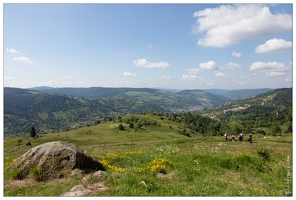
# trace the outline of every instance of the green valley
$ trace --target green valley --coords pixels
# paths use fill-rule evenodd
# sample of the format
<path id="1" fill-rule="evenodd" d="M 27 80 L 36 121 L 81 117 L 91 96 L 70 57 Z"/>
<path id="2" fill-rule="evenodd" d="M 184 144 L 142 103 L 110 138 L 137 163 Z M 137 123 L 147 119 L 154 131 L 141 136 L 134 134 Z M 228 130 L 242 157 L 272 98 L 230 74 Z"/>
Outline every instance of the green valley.
<path id="1" fill-rule="evenodd" d="M 100 121 L 128 114 L 147 113 L 153 112 L 160 113 L 164 113 L 199 112 L 206 108 L 222 105 L 232 100 L 219 94 L 215 94 L 199 90 L 186 90 L 178 92 L 169 92 L 162 90 L 143 88 L 48 88 L 42 88 L 44 87 L 33 90 L 14 88 L 4 88 L 4 138 L 8 137 L 26 135 L 31 126 L 35 126 L 38 133 L 46 132 L 46 133 L 72 129 L 96 123 Z M 238 96 L 241 91 L 237 91 Z M 249 95 L 254 94 L 249 91 Z M 262 92 L 266 90 L 258 90 Z"/>

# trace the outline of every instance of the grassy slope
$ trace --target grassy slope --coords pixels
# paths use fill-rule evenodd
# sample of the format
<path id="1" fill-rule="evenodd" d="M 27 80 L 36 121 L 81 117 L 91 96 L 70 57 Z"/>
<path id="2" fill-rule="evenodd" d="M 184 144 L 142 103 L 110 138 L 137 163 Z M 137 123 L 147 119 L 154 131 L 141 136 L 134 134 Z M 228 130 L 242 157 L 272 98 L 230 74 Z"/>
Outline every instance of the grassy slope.
<path id="1" fill-rule="evenodd" d="M 137 131 L 128 128 L 124 117 L 121 121 L 105 122 L 95 126 L 85 127 L 70 131 L 43 135 L 36 139 L 30 139 L 32 146 L 28 147 L 23 144 L 30 138 L 23 138 L 20 146 L 16 146 L 18 138 L 4 139 L 4 196 L 57 196 L 64 192 L 68 191 L 74 186 L 81 182 L 76 178 L 68 178 L 53 182 L 34 182 L 20 187 L 12 184 L 11 175 L 8 165 L 15 159 L 33 147 L 46 142 L 58 140 L 72 142 L 85 152 L 106 165 L 109 177 L 105 184 L 109 187 L 107 191 L 91 194 L 95 196 L 284 196 L 286 191 L 291 191 L 292 181 L 287 184 L 287 174 L 291 172 L 288 167 L 292 165 L 292 136 L 258 138 L 254 135 L 254 143 L 224 142 L 222 137 L 206 137 L 195 135 L 189 138 L 177 133 L 181 124 L 167 121 L 157 116 L 147 115 L 141 115 L 137 119 L 152 122 L 156 122 L 157 126 L 144 126 Z M 270 160 L 264 161 L 257 153 L 262 147 L 272 155 Z M 160 179 L 155 176 L 157 171 L 167 172 L 166 178 Z M 127 129 L 120 132 L 117 128 L 120 122 Z M 146 182 L 146 187 L 138 183 L 142 181 Z"/>

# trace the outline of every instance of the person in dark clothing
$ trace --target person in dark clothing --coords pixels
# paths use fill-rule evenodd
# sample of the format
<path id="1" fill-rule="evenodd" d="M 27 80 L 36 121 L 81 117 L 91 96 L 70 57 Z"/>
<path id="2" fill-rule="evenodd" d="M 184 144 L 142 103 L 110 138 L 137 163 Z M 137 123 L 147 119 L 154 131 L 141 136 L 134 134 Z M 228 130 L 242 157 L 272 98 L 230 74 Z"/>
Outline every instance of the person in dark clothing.
<path id="1" fill-rule="evenodd" d="M 248 140 L 248 142 L 252 143 L 252 133 L 250 133 Z"/>
<path id="2" fill-rule="evenodd" d="M 242 142 L 243 138 L 243 134 L 241 133 L 237 136 L 239 137 L 239 141 Z"/>

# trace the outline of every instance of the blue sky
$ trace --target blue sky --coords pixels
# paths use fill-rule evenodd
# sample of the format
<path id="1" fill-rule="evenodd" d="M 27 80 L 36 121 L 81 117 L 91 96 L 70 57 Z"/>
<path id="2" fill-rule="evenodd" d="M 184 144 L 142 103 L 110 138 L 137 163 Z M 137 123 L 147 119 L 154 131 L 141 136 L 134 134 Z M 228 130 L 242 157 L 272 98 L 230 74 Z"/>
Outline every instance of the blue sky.
<path id="1" fill-rule="evenodd" d="M 240 89 L 292 87 L 292 4 L 150 4 L 10 4 L 3 4 L 3 83 L 5 87 L 13 87 L 26 88 L 39 86 L 62 87 L 133 87 L 183 89 Z"/>

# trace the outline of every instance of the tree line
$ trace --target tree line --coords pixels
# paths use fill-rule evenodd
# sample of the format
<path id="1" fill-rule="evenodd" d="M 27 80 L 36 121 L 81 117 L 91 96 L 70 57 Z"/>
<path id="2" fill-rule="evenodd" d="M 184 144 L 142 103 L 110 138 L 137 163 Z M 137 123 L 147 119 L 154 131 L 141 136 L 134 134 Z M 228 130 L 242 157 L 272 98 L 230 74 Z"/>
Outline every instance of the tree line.
<path id="1" fill-rule="evenodd" d="M 169 120 L 179 122 L 184 124 L 186 128 L 190 129 L 198 133 L 203 135 L 214 136 L 223 135 L 227 131 L 231 133 L 238 134 L 242 132 L 246 134 L 253 133 L 260 133 L 264 135 L 266 134 L 266 130 L 273 135 L 280 135 L 283 133 L 292 133 L 292 107 L 270 112 L 263 112 L 261 113 L 260 109 L 251 109 L 246 111 L 242 111 L 234 112 L 230 111 L 224 114 L 224 113 L 212 118 L 211 117 L 203 116 L 198 113 L 193 113 L 189 112 L 185 113 L 172 113 L 166 115 Z M 186 131 L 182 130 L 180 133 L 185 135 Z M 284 129 L 280 127 L 285 127 Z"/>

